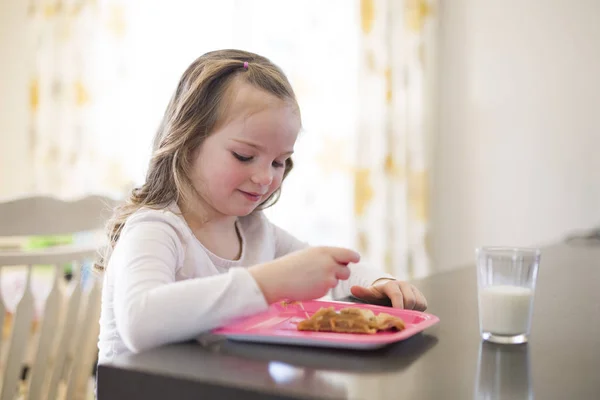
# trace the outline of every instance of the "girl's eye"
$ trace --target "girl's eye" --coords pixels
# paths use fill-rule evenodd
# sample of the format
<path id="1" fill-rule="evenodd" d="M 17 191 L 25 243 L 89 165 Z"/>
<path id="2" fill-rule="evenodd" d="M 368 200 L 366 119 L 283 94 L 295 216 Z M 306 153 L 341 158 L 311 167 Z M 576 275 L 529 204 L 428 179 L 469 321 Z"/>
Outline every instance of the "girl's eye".
<path id="1" fill-rule="evenodd" d="M 286 162 L 283 162 L 273 161 L 272 165 L 274 166 L 272 167 L 279 168 L 283 168 L 285 166 Z"/>
<path id="2" fill-rule="evenodd" d="M 232 152 L 233 156 L 238 160 L 241 162 L 248 162 L 252 160 L 254 158 L 251 156 L 243 156 L 235 152 Z"/>

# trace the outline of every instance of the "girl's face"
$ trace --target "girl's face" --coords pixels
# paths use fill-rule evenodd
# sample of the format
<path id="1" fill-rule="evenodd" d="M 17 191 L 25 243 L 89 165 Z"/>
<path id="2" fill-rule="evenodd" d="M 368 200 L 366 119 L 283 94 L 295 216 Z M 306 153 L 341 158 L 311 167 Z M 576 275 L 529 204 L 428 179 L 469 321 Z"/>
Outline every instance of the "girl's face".
<path id="1" fill-rule="evenodd" d="M 226 111 L 226 118 L 204 141 L 194 153 L 192 169 L 190 179 L 202 202 L 202 208 L 216 216 L 244 216 L 250 213 L 280 187 L 283 177 L 286 160 L 291 156 L 301 126 L 301 122 L 294 104 L 277 98 L 248 84 L 235 82 L 230 89 L 231 98 Z"/>

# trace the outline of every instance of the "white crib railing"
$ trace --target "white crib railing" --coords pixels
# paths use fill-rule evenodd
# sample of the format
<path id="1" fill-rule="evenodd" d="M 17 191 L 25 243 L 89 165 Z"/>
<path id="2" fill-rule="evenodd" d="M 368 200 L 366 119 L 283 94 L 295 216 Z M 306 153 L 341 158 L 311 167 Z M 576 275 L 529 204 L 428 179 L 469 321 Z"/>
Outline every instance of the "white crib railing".
<path id="1" fill-rule="evenodd" d="M 88 396 L 94 364 L 96 360 L 100 310 L 101 278 L 87 272 L 98 254 L 98 242 L 89 243 L 64 245 L 31 251 L 20 249 L 0 250 L 0 281 L 10 279 L 12 284 L 0 284 L 0 288 L 17 286 L 21 292 L 15 301 L 15 293 L 11 294 L 12 304 L 7 304 L 7 293 L 0 293 L 0 325 L 3 329 L 0 338 L 0 400 L 83 399 Z M 105 197 L 90 196 L 76 201 L 66 201 L 48 197 L 32 197 L 0 202 L 0 237 L 12 236 L 57 235 L 96 230 L 102 227 L 109 211 L 117 203 Z M 45 290 L 34 289 L 32 283 L 40 270 L 44 271 L 46 279 Z M 64 266 L 71 266 L 73 278 L 67 279 Z M 7 274 L 9 270 L 17 273 Z"/>

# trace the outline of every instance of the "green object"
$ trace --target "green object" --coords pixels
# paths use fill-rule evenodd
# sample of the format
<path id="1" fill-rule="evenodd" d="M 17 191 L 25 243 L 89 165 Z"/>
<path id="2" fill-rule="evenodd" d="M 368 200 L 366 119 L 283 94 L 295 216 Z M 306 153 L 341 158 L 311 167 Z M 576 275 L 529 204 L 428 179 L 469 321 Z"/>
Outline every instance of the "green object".
<path id="1" fill-rule="evenodd" d="M 74 239 L 73 235 L 50 235 L 48 236 L 33 236 L 29 237 L 27 242 L 24 247 L 27 250 L 45 249 L 46 248 L 57 246 L 73 244 L 74 243 Z M 66 275 L 72 273 L 72 266 L 70 263 L 64 265 L 64 271 Z M 47 267 L 51 268 L 51 265 L 43 265 L 37 267 Z"/>
<path id="2" fill-rule="evenodd" d="M 74 240 L 73 235 L 54 235 L 52 236 L 33 236 L 29 238 L 28 242 L 25 247 L 28 250 L 41 249 L 55 246 L 73 244 Z"/>

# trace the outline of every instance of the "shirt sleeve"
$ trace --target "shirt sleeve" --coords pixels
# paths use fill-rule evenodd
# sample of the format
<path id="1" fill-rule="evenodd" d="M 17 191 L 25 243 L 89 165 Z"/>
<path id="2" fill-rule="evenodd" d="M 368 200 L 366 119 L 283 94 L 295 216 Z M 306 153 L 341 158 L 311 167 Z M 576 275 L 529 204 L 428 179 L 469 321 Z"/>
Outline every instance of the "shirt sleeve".
<path id="1" fill-rule="evenodd" d="M 232 268 L 225 274 L 179 281 L 175 279 L 178 263 L 182 262 L 183 246 L 175 228 L 165 221 L 141 221 L 129 226 L 120 238 L 109 263 L 107 273 L 114 273 L 114 310 L 117 329 L 125 345 L 134 353 L 168 343 L 193 339 L 201 333 L 223 325 L 235 318 L 266 310 L 268 306 L 260 289 L 248 271 L 243 268 Z"/>
<path id="2" fill-rule="evenodd" d="M 330 296 L 334 299 L 340 299 L 351 296 L 351 287 L 355 285 L 369 287 L 377 280 L 383 278 L 395 279 L 393 276 L 381 270 L 371 267 L 364 263 L 360 262 L 356 264 L 351 264 L 348 266 L 351 271 L 350 276 L 348 280 L 340 280 L 336 286 L 330 290 Z"/>
<path id="3" fill-rule="evenodd" d="M 362 263 L 348 265 L 351 271 L 349 280 L 340 280 L 336 286 L 330 290 L 328 296 L 334 299 L 339 299 L 347 297 L 351 295 L 350 288 L 355 285 L 362 286 L 370 286 L 377 280 L 383 278 L 395 279 L 393 276 L 382 271 Z M 298 239 L 283 229 L 273 224 L 276 246 L 275 259 L 295 251 L 304 249 L 310 246 L 306 243 Z"/>

